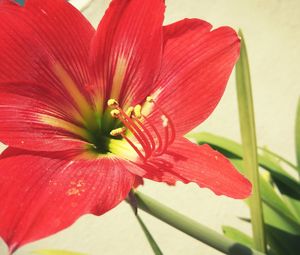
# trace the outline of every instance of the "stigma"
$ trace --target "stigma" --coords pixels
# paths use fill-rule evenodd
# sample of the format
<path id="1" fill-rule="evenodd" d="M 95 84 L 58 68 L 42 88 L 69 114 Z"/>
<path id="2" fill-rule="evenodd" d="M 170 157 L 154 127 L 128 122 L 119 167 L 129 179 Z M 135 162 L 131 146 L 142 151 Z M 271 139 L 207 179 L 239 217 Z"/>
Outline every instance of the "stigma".
<path id="1" fill-rule="evenodd" d="M 135 151 L 142 160 L 146 161 L 151 157 L 160 155 L 166 152 L 168 148 L 175 140 L 175 128 L 170 118 L 156 102 L 152 97 L 148 96 L 145 102 L 153 104 L 153 108 L 159 115 L 158 121 L 143 114 L 143 106 L 139 104 L 129 107 L 125 110 L 121 108 L 117 100 L 113 99 L 109 99 L 107 102 L 108 107 L 111 108 L 110 115 L 114 118 L 119 120 L 123 126 L 115 129 L 111 130 L 110 135 L 114 137 L 121 136 Z"/>

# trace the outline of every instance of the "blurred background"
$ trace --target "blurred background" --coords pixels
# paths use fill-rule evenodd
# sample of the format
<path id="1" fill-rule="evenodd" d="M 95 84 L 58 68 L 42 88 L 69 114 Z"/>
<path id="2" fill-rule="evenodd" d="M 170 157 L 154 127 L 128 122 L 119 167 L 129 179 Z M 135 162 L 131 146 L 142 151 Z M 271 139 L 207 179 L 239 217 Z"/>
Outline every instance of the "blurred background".
<path id="1" fill-rule="evenodd" d="M 256 0 L 212 0 L 208 1 L 200 0 L 166 0 L 167 7 L 165 25 L 184 18 L 200 18 L 212 23 L 214 27 L 228 25 L 236 29 L 242 28 L 248 48 L 251 70 L 256 121 L 258 144 L 267 146 L 274 151 L 295 162 L 294 147 L 294 126 L 297 101 L 300 94 L 300 0 L 268 0 L 264 1 Z M 26 255 L 37 249 L 63 249 L 81 252 L 91 255 L 117 255 L 121 254 L 140 255 L 153 255 L 152 251 L 145 238 L 130 208 L 125 202 L 101 217 L 87 215 L 78 220 L 72 227 L 53 236 L 28 245 L 19 250 L 15 255 Z M 141 191 L 169 206 L 220 232 L 222 224 L 231 225 L 250 233 L 249 226 L 240 221 L 237 217 L 248 217 L 248 209 L 243 202 L 223 197 L 218 197 L 208 190 L 198 188 L 195 184 L 184 185 L 180 183 L 175 187 L 169 187 L 163 184 L 146 181 L 145 186 L 140 188 Z M 220 253 L 174 229 L 144 213 L 139 212 L 164 253 L 176 255 L 182 254 L 191 255 L 201 254 L 216 255 Z M 232 75 L 225 93 L 217 108 L 207 121 L 194 131 L 207 131 L 240 141 L 239 126 L 235 88 L 234 75 Z M 84 14 L 96 27 L 110 1 L 106 0 L 93 0 L 89 6 L 86 1 L 72 0 L 75 5 L 84 9 Z M 4 244 L 0 242 L 0 254 L 5 254 Z"/>

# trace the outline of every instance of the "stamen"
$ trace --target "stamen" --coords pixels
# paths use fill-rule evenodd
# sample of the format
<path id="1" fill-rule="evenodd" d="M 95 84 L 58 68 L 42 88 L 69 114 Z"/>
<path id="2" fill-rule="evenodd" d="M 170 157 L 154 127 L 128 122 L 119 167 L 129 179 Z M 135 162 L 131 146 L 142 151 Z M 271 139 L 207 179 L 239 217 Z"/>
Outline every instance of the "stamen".
<path id="1" fill-rule="evenodd" d="M 114 136 L 118 136 L 124 134 L 126 132 L 126 128 L 124 127 L 119 128 L 115 129 L 110 132 L 110 135 Z"/>
<path id="2" fill-rule="evenodd" d="M 130 106 L 126 111 L 126 115 L 130 117 L 131 118 L 134 111 L 134 107 Z"/>
<path id="3" fill-rule="evenodd" d="M 164 115 L 161 116 L 162 123 L 165 133 L 164 138 L 165 142 L 162 147 L 161 150 L 158 150 L 156 155 L 160 155 L 164 153 L 167 149 L 169 144 L 169 135 L 168 122 L 168 118 Z"/>
<path id="4" fill-rule="evenodd" d="M 159 155 L 164 154 L 170 144 L 174 142 L 175 136 L 175 129 L 173 124 L 171 120 L 165 112 L 157 105 L 155 101 L 152 97 L 148 96 L 146 99 L 147 102 L 154 104 L 156 109 L 161 113 L 161 118 L 164 136 L 161 135 L 161 131 L 155 127 L 151 120 L 146 117 L 142 112 L 142 106 L 138 104 L 134 107 L 130 107 L 125 111 L 120 107 L 118 102 L 114 99 L 109 99 L 107 103 L 109 107 L 114 108 L 111 112 L 111 117 L 119 119 L 123 123 L 124 127 L 112 130 L 110 134 L 113 136 L 121 135 L 130 145 L 137 153 L 143 160 L 147 160 L 152 154 Z M 143 149 L 143 153 L 126 135 L 126 129 L 128 129 L 136 139 Z"/>
<path id="5" fill-rule="evenodd" d="M 124 111 L 120 108 L 118 106 L 118 109 L 120 112 L 123 118 L 119 118 L 122 123 L 127 127 L 136 138 L 142 146 L 146 155 L 145 155 L 147 158 L 151 156 L 152 151 L 151 150 L 151 146 L 147 138 L 137 125 L 134 123 L 132 119 L 128 117 Z"/>
<path id="6" fill-rule="evenodd" d="M 118 118 L 120 115 L 120 111 L 116 109 L 115 109 L 110 112 L 112 117 L 114 118 Z"/>
<path id="7" fill-rule="evenodd" d="M 140 106 L 139 104 L 135 106 L 134 109 L 134 113 L 135 117 L 139 119 L 140 117 L 141 119 L 142 114 L 141 116 L 141 111 L 142 109 L 141 104 Z"/>
<path id="8" fill-rule="evenodd" d="M 169 140 L 168 141 L 169 144 L 172 144 L 173 143 L 175 139 L 176 133 L 175 127 L 173 123 L 170 119 L 170 118 L 167 117 L 168 121 L 168 126 L 170 127 L 171 131 L 171 135 Z"/>
<path id="9" fill-rule="evenodd" d="M 114 109 L 117 109 L 115 108 L 119 107 L 119 103 L 114 99 L 109 99 L 107 103 L 108 106 Z"/>
<path id="10" fill-rule="evenodd" d="M 170 127 L 171 131 L 171 133 L 170 140 L 168 137 L 168 144 L 169 144 L 173 143 L 175 139 L 175 135 L 176 133 L 175 128 L 173 123 L 169 117 L 159 106 L 151 96 L 148 96 L 146 99 L 147 102 L 152 103 L 154 104 L 157 110 L 161 112 L 164 119 L 163 119 L 163 125 L 166 124 Z M 164 120 L 165 119 L 167 119 L 167 122 L 165 121 Z"/>
<path id="11" fill-rule="evenodd" d="M 162 145 L 162 139 L 158 130 L 157 129 L 152 123 L 146 116 L 142 115 L 144 120 L 148 123 L 153 130 L 158 140 L 158 148 L 157 146 L 156 150 L 160 150 L 160 149 Z"/>
<path id="12" fill-rule="evenodd" d="M 114 99 L 109 99 L 107 103 L 109 107 L 114 108 L 111 112 L 112 117 L 117 118 L 123 123 L 126 128 L 128 128 L 141 145 L 143 148 L 145 155 L 144 157 L 150 157 L 152 152 L 151 148 L 151 144 L 149 142 L 147 138 L 139 128 L 133 121 L 119 106 L 118 102 Z"/>
<path id="13" fill-rule="evenodd" d="M 126 136 L 125 134 L 121 134 L 122 138 L 124 138 L 129 144 L 136 152 L 139 156 L 141 158 L 142 158 L 145 162 L 147 158 L 143 155 L 134 143 L 127 137 Z"/>
<path id="14" fill-rule="evenodd" d="M 139 119 L 134 116 L 135 120 L 138 124 L 144 131 L 147 135 L 150 141 L 151 145 L 152 153 L 155 150 L 156 146 L 154 139 L 151 133 Z"/>
<path id="15" fill-rule="evenodd" d="M 161 118 L 163 123 L 163 127 L 167 127 L 168 125 L 168 118 L 164 115 L 162 115 Z"/>
<path id="16" fill-rule="evenodd" d="M 153 97 L 149 96 L 146 98 L 146 101 L 150 103 L 154 103 L 154 101 Z"/>

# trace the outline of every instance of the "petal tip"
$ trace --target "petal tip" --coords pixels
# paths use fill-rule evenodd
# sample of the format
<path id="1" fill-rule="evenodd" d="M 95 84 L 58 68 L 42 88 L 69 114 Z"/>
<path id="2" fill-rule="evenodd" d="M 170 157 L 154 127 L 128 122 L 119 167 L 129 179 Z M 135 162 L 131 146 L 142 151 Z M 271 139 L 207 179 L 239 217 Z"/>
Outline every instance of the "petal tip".
<path id="1" fill-rule="evenodd" d="M 239 187 L 237 191 L 228 195 L 230 197 L 236 199 L 245 199 L 252 195 L 252 185 L 250 181 L 245 177 L 241 175 L 242 178 L 241 179 L 240 183 L 235 186 L 238 187 Z"/>

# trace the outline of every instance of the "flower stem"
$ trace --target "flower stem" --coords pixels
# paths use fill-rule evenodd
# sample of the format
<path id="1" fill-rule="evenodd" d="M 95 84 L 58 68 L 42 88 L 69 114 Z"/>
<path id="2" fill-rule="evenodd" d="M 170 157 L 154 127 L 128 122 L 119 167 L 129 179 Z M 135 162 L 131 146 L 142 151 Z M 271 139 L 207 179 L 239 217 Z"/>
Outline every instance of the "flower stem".
<path id="1" fill-rule="evenodd" d="M 222 252 L 226 254 L 235 255 L 263 255 L 263 253 L 254 250 L 246 246 L 236 242 L 224 236 L 186 216 L 166 206 L 146 195 L 140 192 L 135 192 L 137 204 L 140 209 L 168 224 L 192 237 Z"/>
<path id="2" fill-rule="evenodd" d="M 253 190 L 252 195 L 249 199 L 249 205 L 250 209 L 254 244 L 254 248 L 262 252 L 266 253 L 266 245 L 264 225 L 263 212 L 259 184 L 258 160 L 257 151 L 256 133 L 255 126 L 254 111 L 249 66 L 245 42 L 241 31 L 238 32 L 241 38 L 241 53 L 240 58 L 236 66 L 236 82 L 238 101 L 241 133 L 246 174 L 253 186 Z"/>
<path id="3" fill-rule="evenodd" d="M 143 221 L 137 213 L 136 216 L 136 217 L 143 231 L 144 232 L 147 239 L 155 255 L 163 255 L 162 251 L 161 250 L 154 239 L 146 226 Z"/>
<path id="4" fill-rule="evenodd" d="M 163 255 L 162 251 L 161 250 L 150 232 L 140 216 L 139 216 L 138 212 L 136 195 L 135 194 L 134 190 L 131 190 L 127 197 L 126 202 L 129 203 L 137 220 L 147 239 L 155 255 Z"/>

